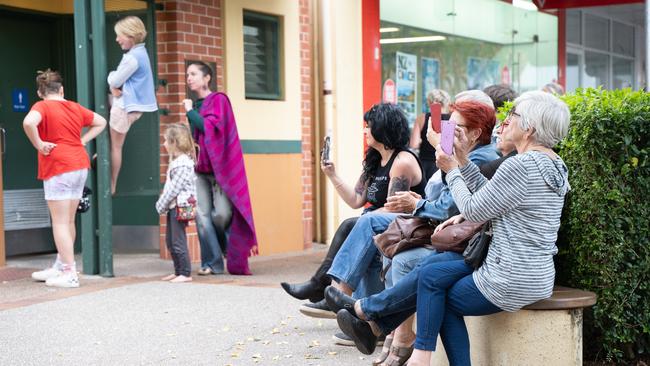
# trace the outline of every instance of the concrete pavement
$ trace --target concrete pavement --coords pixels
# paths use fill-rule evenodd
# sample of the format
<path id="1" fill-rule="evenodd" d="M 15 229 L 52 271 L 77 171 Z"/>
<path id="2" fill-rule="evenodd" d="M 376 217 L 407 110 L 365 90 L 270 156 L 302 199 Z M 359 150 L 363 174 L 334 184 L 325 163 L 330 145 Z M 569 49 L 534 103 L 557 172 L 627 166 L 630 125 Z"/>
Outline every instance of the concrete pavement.
<path id="1" fill-rule="evenodd" d="M 161 277 L 171 272 L 172 262 L 159 259 L 157 253 L 115 255 L 115 278 L 82 275 L 80 289 L 52 289 L 29 279 L 30 271 L 49 265 L 55 256 L 49 255 L 11 259 L 7 267 L 0 270 L 0 365 L 287 365 L 369 365 L 374 357 L 361 354 L 355 348 L 333 345 L 332 335 L 339 331 L 335 320 L 322 320 L 305 317 L 297 311 L 301 302 L 287 295 L 279 286 L 280 281 L 301 281 L 308 278 L 325 254 L 325 246 L 317 245 L 318 249 L 292 254 L 253 258 L 251 264 L 254 276 L 193 276 L 194 283 L 176 284 L 159 281 Z"/>

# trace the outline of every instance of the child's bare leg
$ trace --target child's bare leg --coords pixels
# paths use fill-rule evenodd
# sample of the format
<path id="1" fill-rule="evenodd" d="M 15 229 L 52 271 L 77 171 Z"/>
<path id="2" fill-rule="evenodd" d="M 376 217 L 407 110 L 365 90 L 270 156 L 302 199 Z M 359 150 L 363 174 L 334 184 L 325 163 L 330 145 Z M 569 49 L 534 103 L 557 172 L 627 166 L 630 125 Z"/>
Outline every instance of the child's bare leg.
<path id="1" fill-rule="evenodd" d="M 122 162 L 122 152 L 125 139 L 126 135 L 118 132 L 112 128 L 110 128 L 111 144 L 111 194 L 115 194 L 118 176 L 121 168 Z"/>

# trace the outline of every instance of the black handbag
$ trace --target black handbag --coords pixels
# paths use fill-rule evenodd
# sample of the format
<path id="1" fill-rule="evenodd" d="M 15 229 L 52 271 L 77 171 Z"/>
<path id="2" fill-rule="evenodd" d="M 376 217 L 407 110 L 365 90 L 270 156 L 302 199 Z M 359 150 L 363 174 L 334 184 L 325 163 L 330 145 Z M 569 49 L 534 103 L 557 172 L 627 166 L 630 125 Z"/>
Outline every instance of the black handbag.
<path id="1" fill-rule="evenodd" d="M 487 255 L 490 243 L 493 235 L 491 221 L 487 221 L 483 226 L 480 232 L 476 234 L 472 237 L 463 253 L 463 256 L 466 264 L 467 264 L 476 270 L 482 265 Z"/>
<path id="2" fill-rule="evenodd" d="M 77 212 L 82 213 L 87 212 L 90 208 L 91 204 L 90 195 L 92 195 L 92 191 L 89 187 L 84 187 L 82 195 L 82 197 L 79 202 L 77 209 Z"/>

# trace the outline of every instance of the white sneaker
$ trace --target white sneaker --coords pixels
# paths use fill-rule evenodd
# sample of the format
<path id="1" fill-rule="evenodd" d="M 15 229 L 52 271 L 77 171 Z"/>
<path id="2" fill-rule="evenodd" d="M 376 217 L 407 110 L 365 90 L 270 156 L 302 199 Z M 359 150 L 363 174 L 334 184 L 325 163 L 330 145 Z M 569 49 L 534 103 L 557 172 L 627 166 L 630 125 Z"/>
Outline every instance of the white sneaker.
<path id="1" fill-rule="evenodd" d="M 48 278 L 46 281 L 47 286 L 55 287 L 70 288 L 74 288 L 79 287 L 79 282 L 77 274 L 73 271 L 67 272 L 61 272 L 60 276 Z"/>
<path id="2" fill-rule="evenodd" d="M 31 276 L 34 280 L 44 282 L 48 280 L 50 278 L 56 277 L 62 274 L 63 272 L 54 266 L 49 268 L 48 268 L 41 271 L 33 272 Z"/>

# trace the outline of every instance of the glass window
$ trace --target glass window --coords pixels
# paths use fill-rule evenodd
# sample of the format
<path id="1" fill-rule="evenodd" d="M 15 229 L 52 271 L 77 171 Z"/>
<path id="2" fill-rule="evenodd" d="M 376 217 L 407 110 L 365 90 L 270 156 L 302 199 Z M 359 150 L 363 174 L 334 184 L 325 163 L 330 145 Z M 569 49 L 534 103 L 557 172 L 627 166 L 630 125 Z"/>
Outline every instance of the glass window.
<path id="1" fill-rule="evenodd" d="M 609 22 L 607 19 L 587 14 L 585 16 L 585 46 L 587 47 L 605 51 L 609 51 Z"/>
<path id="2" fill-rule="evenodd" d="M 634 56 L 634 27 L 623 24 L 617 22 L 613 22 L 613 39 L 612 52 L 621 55 Z"/>
<path id="3" fill-rule="evenodd" d="M 633 87 L 634 83 L 634 65 L 632 60 L 624 59 L 616 57 L 613 57 L 613 87 L 617 89 Z"/>
<path id="4" fill-rule="evenodd" d="M 268 99 L 277 100 L 281 99 L 280 81 L 279 38 L 279 26 L 280 22 L 278 17 L 261 14 L 248 11 L 244 11 L 243 27 L 244 45 L 245 94 L 247 99 Z"/>
<path id="5" fill-rule="evenodd" d="M 603 88 L 608 89 L 609 87 L 608 79 L 609 69 L 609 56 L 607 55 L 594 52 L 585 51 L 585 64 L 582 87 L 594 87 L 603 86 Z"/>
<path id="6" fill-rule="evenodd" d="M 566 13 L 566 39 L 568 43 L 578 44 L 582 44 L 581 36 L 582 30 L 581 12 L 577 10 L 568 10 Z"/>
<path id="7" fill-rule="evenodd" d="M 580 86 L 580 65 L 580 54 L 571 53 L 567 52 L 566 77 L 566 92 L 572 92 Z"/>

